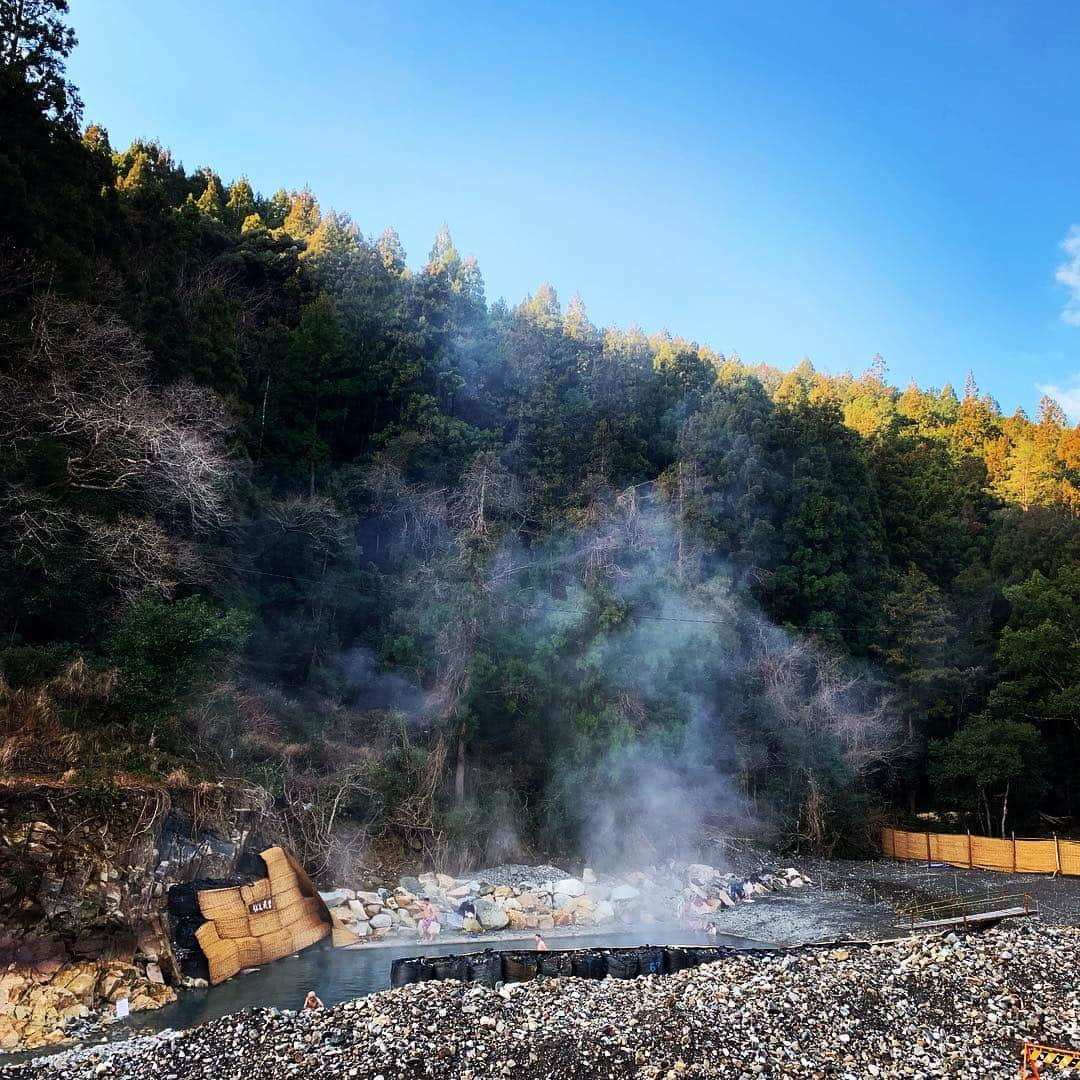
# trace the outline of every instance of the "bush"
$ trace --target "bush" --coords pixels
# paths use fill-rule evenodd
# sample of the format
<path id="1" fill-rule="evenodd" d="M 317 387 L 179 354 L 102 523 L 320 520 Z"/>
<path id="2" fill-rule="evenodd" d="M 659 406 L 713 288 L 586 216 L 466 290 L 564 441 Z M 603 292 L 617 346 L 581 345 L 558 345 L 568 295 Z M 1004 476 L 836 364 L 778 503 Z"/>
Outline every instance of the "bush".
<path id="1" fill-rule="evenodd" d="M 133 731 L 146 732 L 173 743 L 179 736 L 178 710 L 197 691 L 206 687 L 243 645 L 250 633 L 251 620 L 247 614 L 233 608 L 222 612 L 200 597 L 192 596 L 171 603 L 153 594 L 146 594 L 129 610 L 120 626 L 107 644 L 106 655 L 120 672 L 119 704 L 127 711 Z"/>

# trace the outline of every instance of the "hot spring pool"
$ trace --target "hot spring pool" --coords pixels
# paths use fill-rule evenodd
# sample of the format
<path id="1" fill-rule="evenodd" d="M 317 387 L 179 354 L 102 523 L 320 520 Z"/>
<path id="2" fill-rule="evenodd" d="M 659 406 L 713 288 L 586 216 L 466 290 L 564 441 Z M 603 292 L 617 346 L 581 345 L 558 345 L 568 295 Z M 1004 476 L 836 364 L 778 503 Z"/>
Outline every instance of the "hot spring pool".
<path id="1" fill-rule="evenodd" d="M 534 948 L 531 934 L 526 937 L 426 945 L 414 943 L 336 950 L 324 944 L 237 976 L 214 988 L 182 991 L 178 1001 L 159 1010 L 141 1012 L 106 1027 L 85 1042 L 122 1039 L 169 1028 L 182 1029 L 252 1007 L 300 1008 L 308 990 L 315 990 L 326 1006 L 388 989 L 391 963 L 395 958 L 422 955 L 442 955 L 480 951 L 489 948 L 500 951 Z M 651 927 L 648 932 L 620 932 L 586 935 L 548 936 L 549 945 L 554 949 L 677 944 L 724 945 L 737 949 L 767 949 L 767 944 L 727 935 L 711 936 L 674 928 Z M 63 1045 L 19 1055 L 0 1055 L 0 1064 L 61 1051 L 69 1047 Z"/>

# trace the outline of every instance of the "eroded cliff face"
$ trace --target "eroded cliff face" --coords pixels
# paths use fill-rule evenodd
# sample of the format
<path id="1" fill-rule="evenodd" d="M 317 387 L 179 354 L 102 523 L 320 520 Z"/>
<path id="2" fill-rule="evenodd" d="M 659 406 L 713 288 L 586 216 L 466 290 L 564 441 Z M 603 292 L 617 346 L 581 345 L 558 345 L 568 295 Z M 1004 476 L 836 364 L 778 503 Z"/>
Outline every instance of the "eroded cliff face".
<path id="1" fill-rule="evenodd" d="M 64 1040 L 85 1024 L 114 1017 L 118 1000 L 126 998 L 131 1009 L 156 1008 L 175 999 L 174 987 L 183 983 L 164 914 L 164 898 L 171 885 L 200 878 L 226 878 L 236 874 L 266 842 L 266 801 L 258 792 L 215 785 L 188 786 L 178 791 L 134 784 L 102 790 L 69 786 L 60 781 L 0 786 L 0 1051 L 27 1049 Z"/>

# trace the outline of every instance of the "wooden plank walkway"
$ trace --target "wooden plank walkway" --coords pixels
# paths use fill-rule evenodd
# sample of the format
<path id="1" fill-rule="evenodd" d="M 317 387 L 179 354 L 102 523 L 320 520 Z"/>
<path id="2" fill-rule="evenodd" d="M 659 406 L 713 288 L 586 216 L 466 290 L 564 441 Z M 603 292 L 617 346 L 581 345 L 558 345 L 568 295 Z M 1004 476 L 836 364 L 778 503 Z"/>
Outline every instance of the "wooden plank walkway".
<path id="1" fill-rule="evenodd" d="M 913 930 L 946 928 L 990 924 L 1007 918 L 1036 916 L 1038 912 L 1022 906 L 1017 906 L 993 911 L 972 913 L 933 920 L 917 921 L 910 925 Z"/>

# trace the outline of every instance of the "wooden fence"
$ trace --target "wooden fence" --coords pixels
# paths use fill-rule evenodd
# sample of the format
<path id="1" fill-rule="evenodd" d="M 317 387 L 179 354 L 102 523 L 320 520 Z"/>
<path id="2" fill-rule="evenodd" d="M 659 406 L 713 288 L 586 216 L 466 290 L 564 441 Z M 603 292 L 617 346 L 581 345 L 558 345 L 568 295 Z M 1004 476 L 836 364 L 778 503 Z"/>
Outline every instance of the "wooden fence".
<path id="1" fill-rule="evenodd" d="M 895 859 L 947 864 L 965 868 L 1024 873 L 1040 873 L 1080 876 L 1080 840 L 1045 839 L 1003 839 L 963 834 L 950 834 L 902 831 L 886 827 L 882 831 L 882 852 Z"/>

